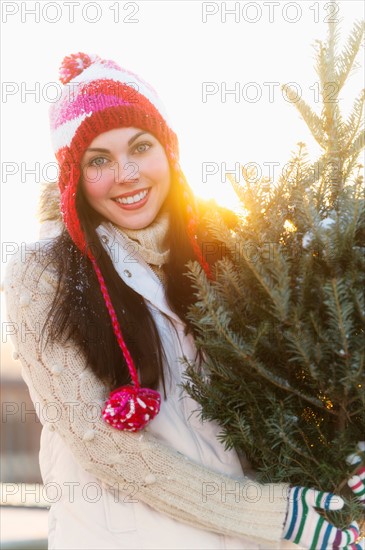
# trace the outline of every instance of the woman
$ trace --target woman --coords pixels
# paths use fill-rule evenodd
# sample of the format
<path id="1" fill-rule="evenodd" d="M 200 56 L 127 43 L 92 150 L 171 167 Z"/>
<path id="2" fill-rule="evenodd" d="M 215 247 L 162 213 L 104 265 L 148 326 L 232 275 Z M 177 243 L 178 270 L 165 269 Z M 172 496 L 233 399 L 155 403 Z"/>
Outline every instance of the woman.
<path id="1" fill-rule="evenodd" d="M 49 549 L 102 548 L 266 548 L 286 539 L 306 548 L 356 548 L 357 528 L 355 524 L 342 532 L 320 517 L 314 507 L 336 510 L 344 506 L 341 498 L 283 484 L 260 485 L 250 478 L 235 451 L 226 451 L 216 438 L 220 428 L 213 422 L 200 422 L 197 403 L 182 391 L 183 359 L 203 363 L 194 346 L 194 332 L 185 315 L 194 301 L 194 292 L 185 274 L 187 261 L 197 258 L 210 278 L 213 268 L 202 255 L 201 244 L 210 237 L 199 222 L 196 204 L 179 166 L 177 140 L 155 90 L 143 80 L 110 61 L 80 53 L 66 57 L 61 67 L 62 97 L 50 108 L 51 132 L 58 162 L 63 226 L 60 236 L 34 244 L 32 252 L 14 257 L 8 269 L 6 287 L 9 317 L 16 327 L 15 343 L 23 368 L 23 374 L 43 426 L 40 455 L 41 472 L 51 507 L 49 517 Z"/>

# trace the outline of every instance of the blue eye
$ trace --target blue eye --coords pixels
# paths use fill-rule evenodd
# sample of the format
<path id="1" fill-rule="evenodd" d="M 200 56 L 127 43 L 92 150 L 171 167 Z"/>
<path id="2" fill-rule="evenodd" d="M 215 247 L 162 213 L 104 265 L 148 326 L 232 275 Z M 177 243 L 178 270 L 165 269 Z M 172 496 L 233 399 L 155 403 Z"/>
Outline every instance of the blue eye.
<path id="1" fill-rule="evenodd" d="M 135 151 L 138 153 L 143 153 L 147 151 L 151 146 L 151 143 L 147 142 L 137 144 L 134 148 L 134 152 Z"/>
<path id="2" fill-rule="evenodd" d="M 107 159 L 104 157 L 98 157 L 96 158 L 95 158 L 90 161 L 90 165 L 93 166 L 101 166 L 107 162 Z"/>

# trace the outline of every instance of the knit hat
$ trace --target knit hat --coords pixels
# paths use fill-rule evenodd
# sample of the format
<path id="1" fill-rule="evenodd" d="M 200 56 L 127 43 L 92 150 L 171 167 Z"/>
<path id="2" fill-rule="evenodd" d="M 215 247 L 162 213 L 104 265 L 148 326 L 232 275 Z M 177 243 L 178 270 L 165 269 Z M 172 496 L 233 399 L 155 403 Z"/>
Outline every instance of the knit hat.
<path id="1" fill-rule="evenodd" d="M 179 154 L 177 137 L 171 127 L 164 107 L 154 88 L 135 74 L 121 67 L 113 61 L 101 59 L 98 55 L 89 55 L 80 52 L 64 58 L 60 70 L 60 80 L 64 85 L 60 98 L 50 106 L 51 137 L 59 167 L 59 176 L 58 183 L 61 194 L 61 210 L 64 223 L 70 237 L 83 254 L 87 255 L 91 261 L 97 277 L 118 343 L 123 353 L 131 375 L 133 385 L 124 386 L 112 392 L 103 411 L 103 418 L 116 428 L 131 431 L 139 431 L 160 411 L 160 396 L 157 391 L 147 388 L 141 388 L 134 362 L 124 341 L 119 323 L 102 274 L 90 247 L 87 247 L 86 239 L 79 220 L 76 205 L 76 195 L 81 173 L 81 160 L 85 151 L 95 137 L 104 132 L 120 127 L 135 127 L 147 131 L 155 136 L 164 148 L 170 167 L 183 191 L 188 215 L 188 232 L 195 254 L 209 277 L 211 276 L 208 264 L 203 257 L 195 235 L 197 222 L 192 192 L 188 185 L 179 165 Z"/>

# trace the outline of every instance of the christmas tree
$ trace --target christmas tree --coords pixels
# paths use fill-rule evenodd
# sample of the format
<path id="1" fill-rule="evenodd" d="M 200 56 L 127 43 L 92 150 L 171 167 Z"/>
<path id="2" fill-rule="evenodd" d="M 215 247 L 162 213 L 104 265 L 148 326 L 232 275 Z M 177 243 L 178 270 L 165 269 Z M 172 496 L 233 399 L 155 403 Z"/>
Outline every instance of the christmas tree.
<path id="1" fill-rule="evenodd" d="M 346 482 L 353 467 L 345 461 L 365 434 L 365 299 L 365 228 L 364 185 L 359 156 L 364 146 L 363 114 L 364 90 L 357 98 L 347 119 L 342 116 L 339 106 L 339 94 L 354 69 L 364 34 L 363 22 L 356 22 L 342 52 L 337 54 L 339 31 L 337 22 L 329 22 L 326 42 L 316 41 L 316 71 L 319 77 L 321 97 L 321 114 L 316 114 L 303 98 L 294 103 L 323 151 L 317 162 L 310 162 L 305 144 L 301 143 L 292 155 L 286 171 L 272 184 L 265 178 L 252 184 L 252 173 L 242 170 L 244 184 L 231 180 L 242 206 L 235 227 L 228 227 L 221 215 L 211 209 L 205 217 L 215 244 L 220 242 L 221 256 L 213 267 L 213 278 L 209 280 L 197 262 L 189 262 L 189 275 L 196 293 L 196 303 L 190 310 L 189 317 L 197 332 L 197 345 L 204 353 L 203 369 L 187 362 L 186 390 L 202 407 L 202 419 L 216 420 L 222 426 L 221 439 L 227 447 L 243 451 L 250 460 L 260 481 L 286 481 L 346 495 Z M 289 98 L 297 94 L 287 86 L 283 86 Z"/>

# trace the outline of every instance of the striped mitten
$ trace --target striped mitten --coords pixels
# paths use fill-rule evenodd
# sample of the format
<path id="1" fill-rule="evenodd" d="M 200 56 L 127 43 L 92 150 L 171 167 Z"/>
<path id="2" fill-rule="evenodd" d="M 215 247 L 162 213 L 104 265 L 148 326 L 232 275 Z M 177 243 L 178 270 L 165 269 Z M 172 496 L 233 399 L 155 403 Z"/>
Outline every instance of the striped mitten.
<path id="1" fill-rule="evenodd" d="M 357 452 L 351 455 L 347 459 L 348 463 L 356 466 L 358 463 L 359 467 L 354 475 L 348 480 L 348 484 L 351 489 L 355 495 L 358 501 L 365 507 L 365 465 L 361 465 L 362 460 L 361 457 L 361 453 L 365 453 L 365 442 L 362 441 L 357 443 Z"/>
<path id="2" fill-rule="evenodd" d="M 355 521 L 349 528 L 342 530 L 337 528 L 329 522 L 317 512 L 315 508 L 326 510 L 338 510 L 342 509 L 344 502 L 342 498 L 333 494 L 301 487 L 291 487 L 289 494 L 288 511 L 284 527 L 283 538 L 289 540 L 310 550 L 344 549 L 351 550 L 360 549 L 361 547 L 355 543 L 359 535 L 359 528 Z"/>

